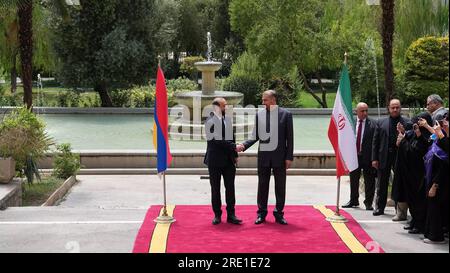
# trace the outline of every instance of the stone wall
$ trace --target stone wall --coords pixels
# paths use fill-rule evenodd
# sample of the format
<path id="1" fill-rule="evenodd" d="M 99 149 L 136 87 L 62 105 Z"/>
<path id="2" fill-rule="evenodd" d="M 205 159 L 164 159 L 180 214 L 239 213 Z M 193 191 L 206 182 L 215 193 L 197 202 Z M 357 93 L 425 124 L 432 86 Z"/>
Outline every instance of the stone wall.
<path id="1" fill-rule="evenodd" d="M 9 207 L 17 207 L 22 205 L 22 180 L 20 179 L 13 179 L 13 181 L 7 184 L 0 184 L 0 210 L 3 210 Z"/>

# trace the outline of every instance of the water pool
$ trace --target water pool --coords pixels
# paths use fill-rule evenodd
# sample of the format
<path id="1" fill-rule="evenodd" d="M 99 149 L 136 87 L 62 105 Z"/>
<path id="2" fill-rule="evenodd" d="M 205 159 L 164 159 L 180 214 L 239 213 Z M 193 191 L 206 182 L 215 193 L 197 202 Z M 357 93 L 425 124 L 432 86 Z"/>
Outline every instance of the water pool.
<path id="1" fill-rule="evenodd" d="M 71 143 L 73 149 L 80 150 L 153 150 L 151 128 L 153 125 L 153 115 L 143 114 L 41 114 L 47 125 L 47 130 L 50 136 L 54 138 L 57 143 Z M 329 142 L 327 135 L 327 131 L 330 117 L 326 115 L 321 116 L 301 115 L 294 115 L 294 142 L 295 150 L 332 150 L 332 146 Z M 206 146 L 206 141 L 188 141 L 170 140 L 170 144 L 171 150 L 179 150 L 194 149 L 205 150 Z M 251 148 L 256 149 L 257 145 Z"/>

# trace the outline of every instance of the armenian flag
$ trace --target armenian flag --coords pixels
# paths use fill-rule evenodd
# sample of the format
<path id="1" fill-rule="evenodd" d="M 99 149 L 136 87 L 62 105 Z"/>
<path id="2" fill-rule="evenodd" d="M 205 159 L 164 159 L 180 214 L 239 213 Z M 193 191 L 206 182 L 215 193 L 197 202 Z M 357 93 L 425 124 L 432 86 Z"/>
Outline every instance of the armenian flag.
<path id="1" fill-rule="evenodd" d="M 159 65 L 158 67 L 156 84 L 155 105 L 154 115 L 153 136 L 153 143 L 155 148 L 157 152 L 157 171 L 159 175 L 166 170 L 168 165 L 170 165 L 172 161 L 172 158 L 169 147 L 168 134 L 168 105 L 167 90 L 165 82 L 165 78 L 162 70 Z"/>

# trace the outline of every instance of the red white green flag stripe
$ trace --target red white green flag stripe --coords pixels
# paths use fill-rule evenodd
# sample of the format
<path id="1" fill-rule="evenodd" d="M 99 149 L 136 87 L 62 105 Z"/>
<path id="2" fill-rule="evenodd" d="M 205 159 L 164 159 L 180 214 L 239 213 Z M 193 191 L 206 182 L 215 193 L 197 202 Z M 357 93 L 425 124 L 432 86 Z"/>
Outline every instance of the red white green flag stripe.
<path id="1" fill-rule="evenodd" d="M 349 74 L 347 66 L 345 63 L 341 72 L 340 81 L 328 130 L 328 137 L 334 149 L 336 158 L 336 174 L 338 178 L 358 168 L 358 162 L 356 146 L 355 127 L 355 123 L 352 111 L 352 101 Z"/>

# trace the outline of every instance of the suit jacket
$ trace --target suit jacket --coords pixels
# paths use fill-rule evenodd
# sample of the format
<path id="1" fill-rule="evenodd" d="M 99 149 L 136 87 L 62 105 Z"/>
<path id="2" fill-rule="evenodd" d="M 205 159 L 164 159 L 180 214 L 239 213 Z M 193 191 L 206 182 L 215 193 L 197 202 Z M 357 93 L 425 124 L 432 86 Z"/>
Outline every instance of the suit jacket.
<path id="1" fill-rule="evenodd" d="M 379 161 L 379 169 L 385 169 L 387 164 L 388 154 L 389 150 L 390 130 L 390 117 L 386 117 L 378 120 L 374 135 L 372 147 L 372 161 Z M 409 119 L 401 116 L 399 122 L 404 126 L 406 130 L 410 129 L 411 123 Z"/>
<path id="2" fill-rule="evenodd" d="M 363 168 L 369 168 L 371 167 L 372 157 L 372 147 L 374 135 L 376 128 L 376 120 L 370 119 L 372 118 L 367 118 L 365 124 L 365 126 L 362 138 L 361 149 L 361 153 L 359 157 L 359 166 Z"/>
<path id="3" fill-rule="evenodd" d="M 227 165 L 234 165 L 238 156 L 236 151 L 235 136 L 234 131 L 232 135 L 232 140 L 228 140 L 224 137 L 226 136 L 225 131 L 226 129 L 222 125 L 222 134 L 216 138 L 211 139 L 207 141 L 207 149 L 204 158 L 204 163 L 209 167 L 223 167 Z M 205 132 L 210 129 L 210 133 L 215 132 L 215 125 L 222 124 L 222 120 L 213 114 L 205 123 Z M 225 121 L 227 125 L 227 128 L 232 128 L 232 121 L 230 117 L 225 117 Z"/>
<path id="4" fill-rule="evenodd" d="M 435 122 L 436 121 L 442 120 L 444 116 L 448 111 L 449 110 L 447 110 L 443 107 L 441 108 L 440 108 L 433 112 L 432 115 L 433 127 Z"/>
<path id="5" fill-rule="evenodd" d="M 258 112 L 255 117 L 255 125 L 253 129 L 252 139 L 245 141 L 243 144 L 246 150 L 258 141 L 260 141 L 258 152 L 258 167 L 281 167 L 285 166 L 285 160 L 293 160 L 293 149 L 294 145 L 293 136 L 293 121 L 292 114 L 284 108 L 278 107 L 272 111 L 278 111 L 278 140 L 276 148 L 274 150 L 270 151 L 261 150 L 261 144 L 270 142 L 267 140 L 261 140 L 258 131 L 259 126 L 263 126 L 259 122 L 265 122 L 258 118 L 260 114 L 264 117 L 267 110 L 263 109 Z M 271 137 L 274 134 L 270 133 Z M 266 127 L 264 123 L 264 127 Z"/>

